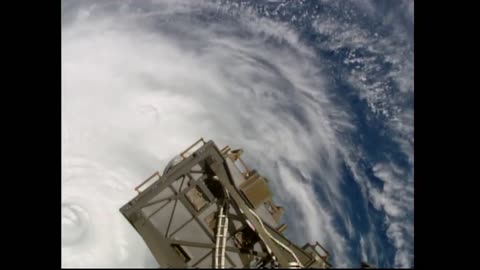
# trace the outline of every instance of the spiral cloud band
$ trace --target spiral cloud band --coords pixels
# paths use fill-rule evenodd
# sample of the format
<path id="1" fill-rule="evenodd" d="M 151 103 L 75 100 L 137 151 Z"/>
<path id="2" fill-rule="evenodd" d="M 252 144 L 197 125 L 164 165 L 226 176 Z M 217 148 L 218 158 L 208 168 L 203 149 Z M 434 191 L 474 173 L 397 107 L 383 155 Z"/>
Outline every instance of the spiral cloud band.
<path id="1" fill-rule="evenodd" d="M 303 41 L 299 33 L 287 23 L 263 16 L 242 2 L 184 1 L 112 1 L 89 2 L 63 1 L 62 13 L 62 267 L 155 267 L 156 263 L 140 237 L 117 210 L 135 196 L 134 187 L 155 171 L 161 171 L 172 158 L 200 137 L 214 140 L 219 146 L 228 145 L 245 148 L 247 162 L 271 179 L 276 201 L 287 209 L 288 235 L 298 243 L 319 241 L 331 251 L 338 266 L 355 266 L 353 253 L 375 263 L 383 261 L 373 216 L 363 211 L 367 225 L 364 233 L 355 233 L 353 204 L 343 190 L 347 184 L 342 172 L 348 169 L 364 203 L 385 214 L 389 228 L 385 234 L 395 248 L 393 264 L 399 266 L 411 265 L 413 228 L 411 223 L 396 222 L 412 211 L 413 189 L 411 175 L 397 168 L 393 161 L 376 162 L 372 172 L 385 183 L 383 191 L 370 182 L 358 162 L 364 158 L 361 148 L 348 138 L 357 131 L 352 111 L 336 95 L 329 70 L 315 50 Z M 408 111 L 397 114 L 389 129 L 396 131 L 395 140 L 407 155 L 413 142 L 408 135 L 411 117 Z M 327 31 L 322 18 L 315 18 L 317 32 Z M 393 195 L 397 189 L 403 190 L 404 196 L 397 197 Z M 331 27 L 343 27 L 329 20 Z"/>

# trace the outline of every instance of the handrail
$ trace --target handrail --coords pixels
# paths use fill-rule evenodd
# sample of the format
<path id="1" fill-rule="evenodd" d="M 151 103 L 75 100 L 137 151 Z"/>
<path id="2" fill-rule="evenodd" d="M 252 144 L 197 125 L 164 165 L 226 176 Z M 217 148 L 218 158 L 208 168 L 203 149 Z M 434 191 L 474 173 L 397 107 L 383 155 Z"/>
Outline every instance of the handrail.
<path id="1" fill-rule="evenodd" d="M 193 144 L 181 153 L 180 156 L 184 159 L 188 158 L 185 156 L 184 155 L 190 150 L 194 147 L 201 142 L 203 142 L 203 144 L 206 144 L 203 138 L 201 138 L 198 140 Z"/>
<path id="2" fill-rule="evenodd" d="M 232 148 L 228 145 L 227 145 L 223 148 L 222 148 L 220 152 L 221 152 L 223 156 L 227 155 L 227 154 L 231 149 Z"/>
<path id="3" fill-rule="evenodd" d="M 219 269 L 224 269 L 225 267 L 225 260 L 226 242 L 228 235 L 228 217 L 225 211 L 225 215 L 224 213 L 224 207 L 222 206 L 221 205 L 218 217 L 217 233 L 216 236 L 215 255 L 214 268 L 216 269 L 221 268 Z"/>
<path id="4" fill-rule="evenodd" d="M 206 144 L 203 138 L 201 138 L 198 140 L 193 144 L 181 153 L 180 156 L 183 158 L 181 159 L 186 159 L 186 158 L 185 154 L 194 147 L 201 142 L 203 142 L 203 144 Z M 136 187 L 135 186 L 135 191 L 137 191 L 138 193 L 142 193 L 141 192 L 139 189 L 155 176 L 158 175 L 159 179 L 161 177 L 158 171 L 152 175 Z"/>
<path id="5" fill-rule="evenodd" d="M 243 160 L 242 161 L 241 157 L 238 157 L 238 159 L 244 168 L 245 170 L 245 172 L 241 174 L 243 174 L 247 177 L 250 173 L 251 171 L 247 166 Z"/>
<path id="6" fill-rule="evenodd" d="M 330 255 L 328 251 L 317 241 L 315 244 L 315 246 L 319 246 L 326 254 L 327 257 Z"/>
<path id="7" fill-rule="evenodd" d="M 141 191 L 139 189 L 155 176 L 157 175 L 160 178 L 161 177 L 159 173 L 157 172 L 159 171 L 156 172 L 140 184 L 136 187 L 135 186 L 135 191 L 138 191 L 136 192 L 141 193 Z"/>

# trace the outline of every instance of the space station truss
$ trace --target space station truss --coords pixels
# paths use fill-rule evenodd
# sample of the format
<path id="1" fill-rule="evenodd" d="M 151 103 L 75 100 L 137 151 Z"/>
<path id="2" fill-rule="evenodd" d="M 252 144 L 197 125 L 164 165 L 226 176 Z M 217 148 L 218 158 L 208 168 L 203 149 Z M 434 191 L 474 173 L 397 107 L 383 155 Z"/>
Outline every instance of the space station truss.
<path id="1" fill-rule="evenodd" d="M 255 170 L 250 170 L 241 158 L 242 149 L 232 150 L 228 146 L 220 150 L 213 142 L 200 139 L 168 164 L 163 173 L 156 172 L 136 188 L 138 195 L 120 209 L 121 212 L 141 236 L 161 267 L 172 268 L 330 268 L 329 254 L 319 243 L 307 244 L 302 247 L 296 245 L 283 234 L 288 225 L 280 223 L 285 209 L 274 203 L 268 181 Z"/>

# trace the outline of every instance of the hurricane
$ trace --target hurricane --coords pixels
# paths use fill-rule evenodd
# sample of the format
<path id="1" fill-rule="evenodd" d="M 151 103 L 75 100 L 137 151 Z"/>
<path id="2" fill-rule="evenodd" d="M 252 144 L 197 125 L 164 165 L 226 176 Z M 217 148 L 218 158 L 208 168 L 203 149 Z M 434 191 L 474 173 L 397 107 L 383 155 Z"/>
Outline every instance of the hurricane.
<path id="1" fill-rule="evenodd" d="M 170 160 L 200 138 L 213 141 L 218 145 L 244 149 L 247 164 L 269 178 L 275 202 L 285 207 L 288 230 L 284 233 L 298 244 L 319 242 L 331 253 L 333 265 L 339 267 L 357 267 L 362 259 L 380 267 L 413 267 L 413 1 L 167 1 L 84 1 L 62 0 L 61 54 L 62 58 L 62 189 L 61 219 L 62 223 L 62 267 L 158 267 L 156 262 L 142 239 L 118 210 L 136 195 L 134 188 L 154 172 L 163 170 Z"/>

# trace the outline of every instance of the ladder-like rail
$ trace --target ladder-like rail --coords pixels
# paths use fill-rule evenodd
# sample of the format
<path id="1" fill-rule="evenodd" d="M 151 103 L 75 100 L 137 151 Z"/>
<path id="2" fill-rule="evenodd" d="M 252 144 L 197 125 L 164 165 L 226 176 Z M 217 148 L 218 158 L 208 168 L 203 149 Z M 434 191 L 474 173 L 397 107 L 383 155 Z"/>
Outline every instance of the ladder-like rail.
<path id="1" fill-rule="evenodd" d="M 226 242 L 228 235 L 228 217 L 223 213 L 224 208 L 222 207 L 221 206 L 218 217 L 218 222 L 216 238 L 215 255 L 215 262 L 214 267 L 217 269 L 224 269 L 225 267 L 225 258 Z"/>

